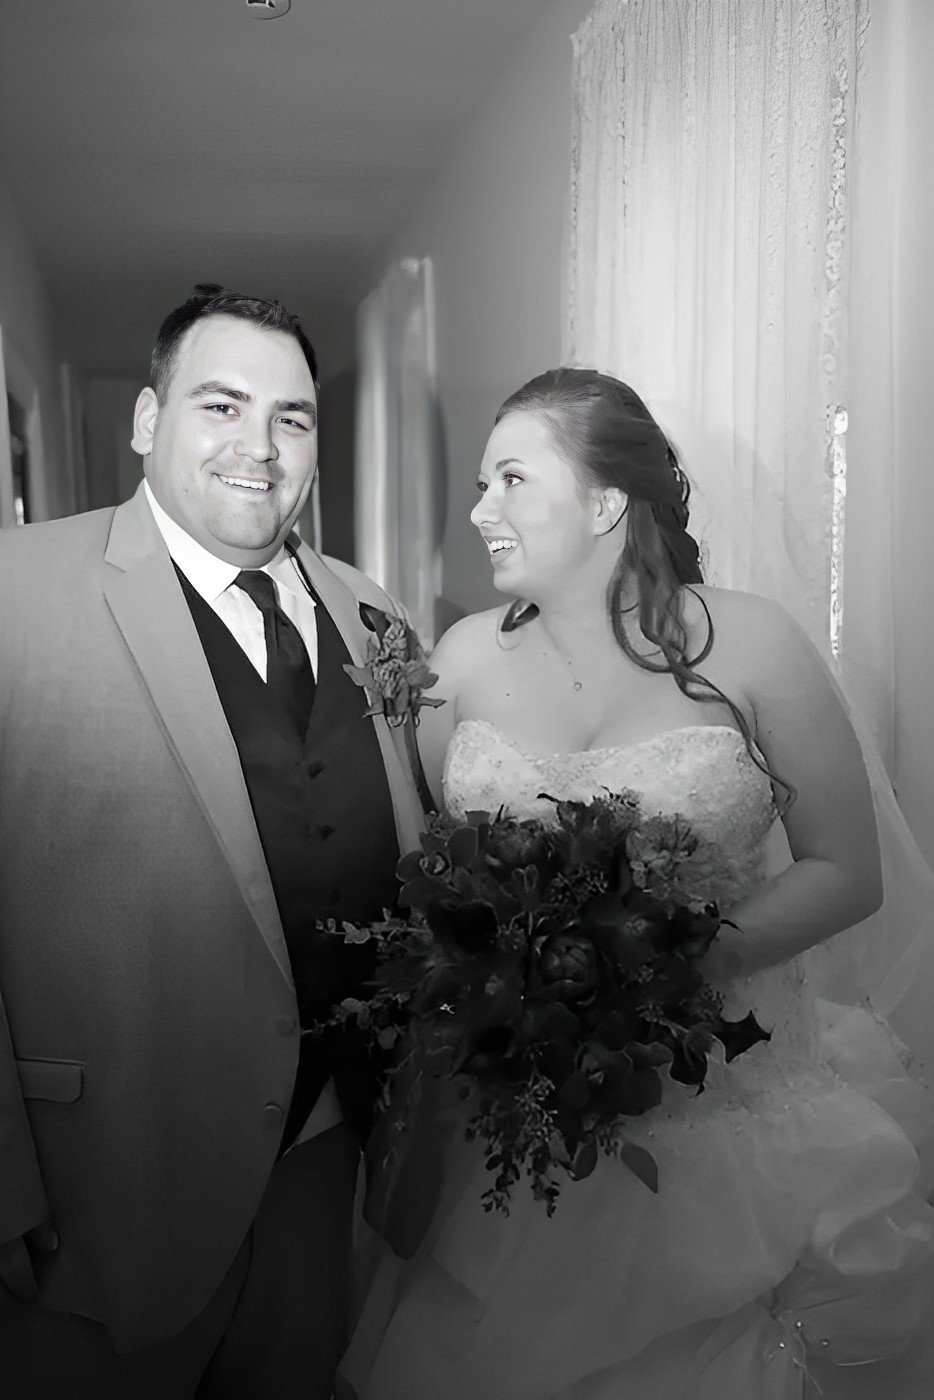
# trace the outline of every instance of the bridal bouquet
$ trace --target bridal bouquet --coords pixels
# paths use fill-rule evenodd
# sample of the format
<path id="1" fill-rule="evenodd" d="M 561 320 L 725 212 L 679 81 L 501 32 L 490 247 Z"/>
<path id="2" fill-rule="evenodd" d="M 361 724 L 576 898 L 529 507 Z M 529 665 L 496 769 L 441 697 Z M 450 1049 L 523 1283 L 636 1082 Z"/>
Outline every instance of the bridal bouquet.
<path id="1" fill-rule="evenodd" d="M 642 816 L 637 799 L 627 793 L 581 802 L 556 802 L 554 822 L 469 812 L 463 825 L 435 817 L 418 850 L 402 858 L 400 904 L 409 914 L 331 932 L 353 943 L 374 943 L 378 968 L 367 999 L 349 998 L 335 1008 L 334 1023 L 354 1022 L 395 1058 L 392 1075 L 414 1084 L 423 1076 L 454 1080 L 467 1107 L 467 1138 L 482 1140 L 493 1179 L 483 1206 L 508 1211 L 510 1188 L 527 1172 L 535 1195 L 552 1214 L 560 1191 L 556 1167 L 578 1180 L 593 1171 L 601 1151 L 618 1156 L 651 1190 L 657 1190 L 657 1168 L 648 1151 L 625 1139 L 625 1121 L 660 1104 L 666 1075 L 701 1090 L 714 1037 L 724 1044 L 727 1060 L 766 1036 L 751 1015 L 740 1022 L 725 1022 L 720 999 L 696 966 L 721 926 L 717 907 L 691 899 L 692 865 L 699 855 L 709 868 L 711 854 L 681 819 Z"/>

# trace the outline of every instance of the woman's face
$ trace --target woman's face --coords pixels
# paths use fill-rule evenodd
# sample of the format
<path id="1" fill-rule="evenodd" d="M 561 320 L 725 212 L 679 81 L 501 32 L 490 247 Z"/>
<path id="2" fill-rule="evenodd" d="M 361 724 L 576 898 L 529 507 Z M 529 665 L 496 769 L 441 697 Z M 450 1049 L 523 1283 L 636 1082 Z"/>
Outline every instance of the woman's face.
<path id="1" fill-rule="evenodd" d="M 569 462 L 556 450 L 546 423 L 532 411 L 509 412 L 494 428 L 482 460 L 478 482 L 481 497 L 471 513 L 471 522 L 478 527 L 490 552 L 496 588 L 532 600 L 560 590 L 567 580 L 593 556 L 595 545 L 594 508 L 590 492 L 582 496 L 577 476 Z"/>

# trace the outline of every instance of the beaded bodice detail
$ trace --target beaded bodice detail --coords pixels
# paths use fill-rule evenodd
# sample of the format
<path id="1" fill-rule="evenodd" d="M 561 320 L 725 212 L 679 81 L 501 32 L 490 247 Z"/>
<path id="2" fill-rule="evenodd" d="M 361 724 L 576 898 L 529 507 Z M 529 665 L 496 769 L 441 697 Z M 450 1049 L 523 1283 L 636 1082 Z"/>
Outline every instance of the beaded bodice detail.
<path id="1" fill-rule="evenodd" d="M 670 731 L 634 745 L 546 755 L 526 752 L 509 740 L 495 725 L 483 720 L 466 720 L 457 725 L 445 762 L 444 793 L 447 808 L 457 817 L 472 809 L 495 812 L 502 806 L 516 818 L 547 817 L 555 808 L 546 798 L 588 800 L 605 791 L 633 791 L 647 815 L 679 815 L 716 850 L 716 863 L 697 865 L 696 896 L 715 900 L 724 912 L 762 879 L 766 839 L 775 815 L 769 780 L 753 761 L 739 732 L 724 726 L 689 726 Z"/>
<path id="2" fill-rule="evenodd" d="M 443 782 L 445 805 L 456 818 L 471 810 L 499 811 L 517 818 L 548 817 L 554 810 L 552 799 L 585 801 L 603 792 L 633 792 L 647 815 L 681 816 L 702 839 L 691 891 L 695 897 L 715 901 L 725 915 L 764 879 L 767 839 L 776 816 L 770 781 L 753 760 L 740 733 L 728 726 L 685 726 L 632 745 L 556 754 L 532 753 L 521 748 L 488 721 L 471 719 L 458 723 L 446 755 Z M 798 961 L 768 970 L 729 988 L 726 1014 L 745 1015 L 753 1006 L 761 1023 L 772 1031 L 772 1041 L 733 1062 L 750 1090 L 760 1069 L 772 1085 L 780 1065 L 789 1073 L 814 1063 L 814 1026 L 803 992 L 803 977 Z"/>

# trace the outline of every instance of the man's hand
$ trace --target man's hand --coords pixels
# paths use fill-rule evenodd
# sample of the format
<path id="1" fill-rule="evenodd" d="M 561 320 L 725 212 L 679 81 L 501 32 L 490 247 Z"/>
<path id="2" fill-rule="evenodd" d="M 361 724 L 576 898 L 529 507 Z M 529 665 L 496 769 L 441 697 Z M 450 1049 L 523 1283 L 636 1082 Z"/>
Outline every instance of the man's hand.
<path id="1" fill-rule="evenodd" d="M 49 1220 L 29 1231 L 26 1235 L 0 1244 L 0 1281 L 11 1294 L 27 1302 L 33 1301 L 37 1297 L 38 1289 L 32 1262 L 29 1252 L 29 1246 L 50 1253 L 58 1248 L 58 1236 Z"/>

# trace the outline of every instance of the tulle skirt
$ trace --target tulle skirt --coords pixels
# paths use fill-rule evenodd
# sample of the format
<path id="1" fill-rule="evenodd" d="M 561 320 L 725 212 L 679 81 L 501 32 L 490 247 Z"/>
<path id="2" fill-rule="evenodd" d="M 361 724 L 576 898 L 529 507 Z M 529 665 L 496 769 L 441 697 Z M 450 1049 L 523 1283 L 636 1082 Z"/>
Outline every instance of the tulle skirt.
<path id="1" fill-rule="evenodd" d="M 449 1120 L 444 1138 L 444 1192 L 432 1225 L 417 1255 L 403 1263 L 374 1237 L 368 1293 L 344 1370 L 361 1400 L 802 1400 L 814 1364 L 871 1362 L 899 1353 L 917 1328 L 934 1283 L 934 1210 L 917 1192 L 918 1142 L 932 1119 L 929 1095 L 904 1069 L 897 1042 L 869 1010 L 816 1003 L 819 1046 L 806 1066 L 785 1067 L 766 1044 L 728 1065 L 714 1061 L 702 1096 L 670 1082 L 662 1107 L 627 1125 L 627 1137 L 649 1150 L 659 1166 L 659 1191 L 654 1195 L 616 1159 L 603 1157 L 589 1179 L 564 1184 L 554 1217 L 524 1189 L 514 1191 L 509 1217 L 483 1211 L 480 1197 L 490 1182 L 479 1146 L 465 1143 L 461 1124 Z"/>

